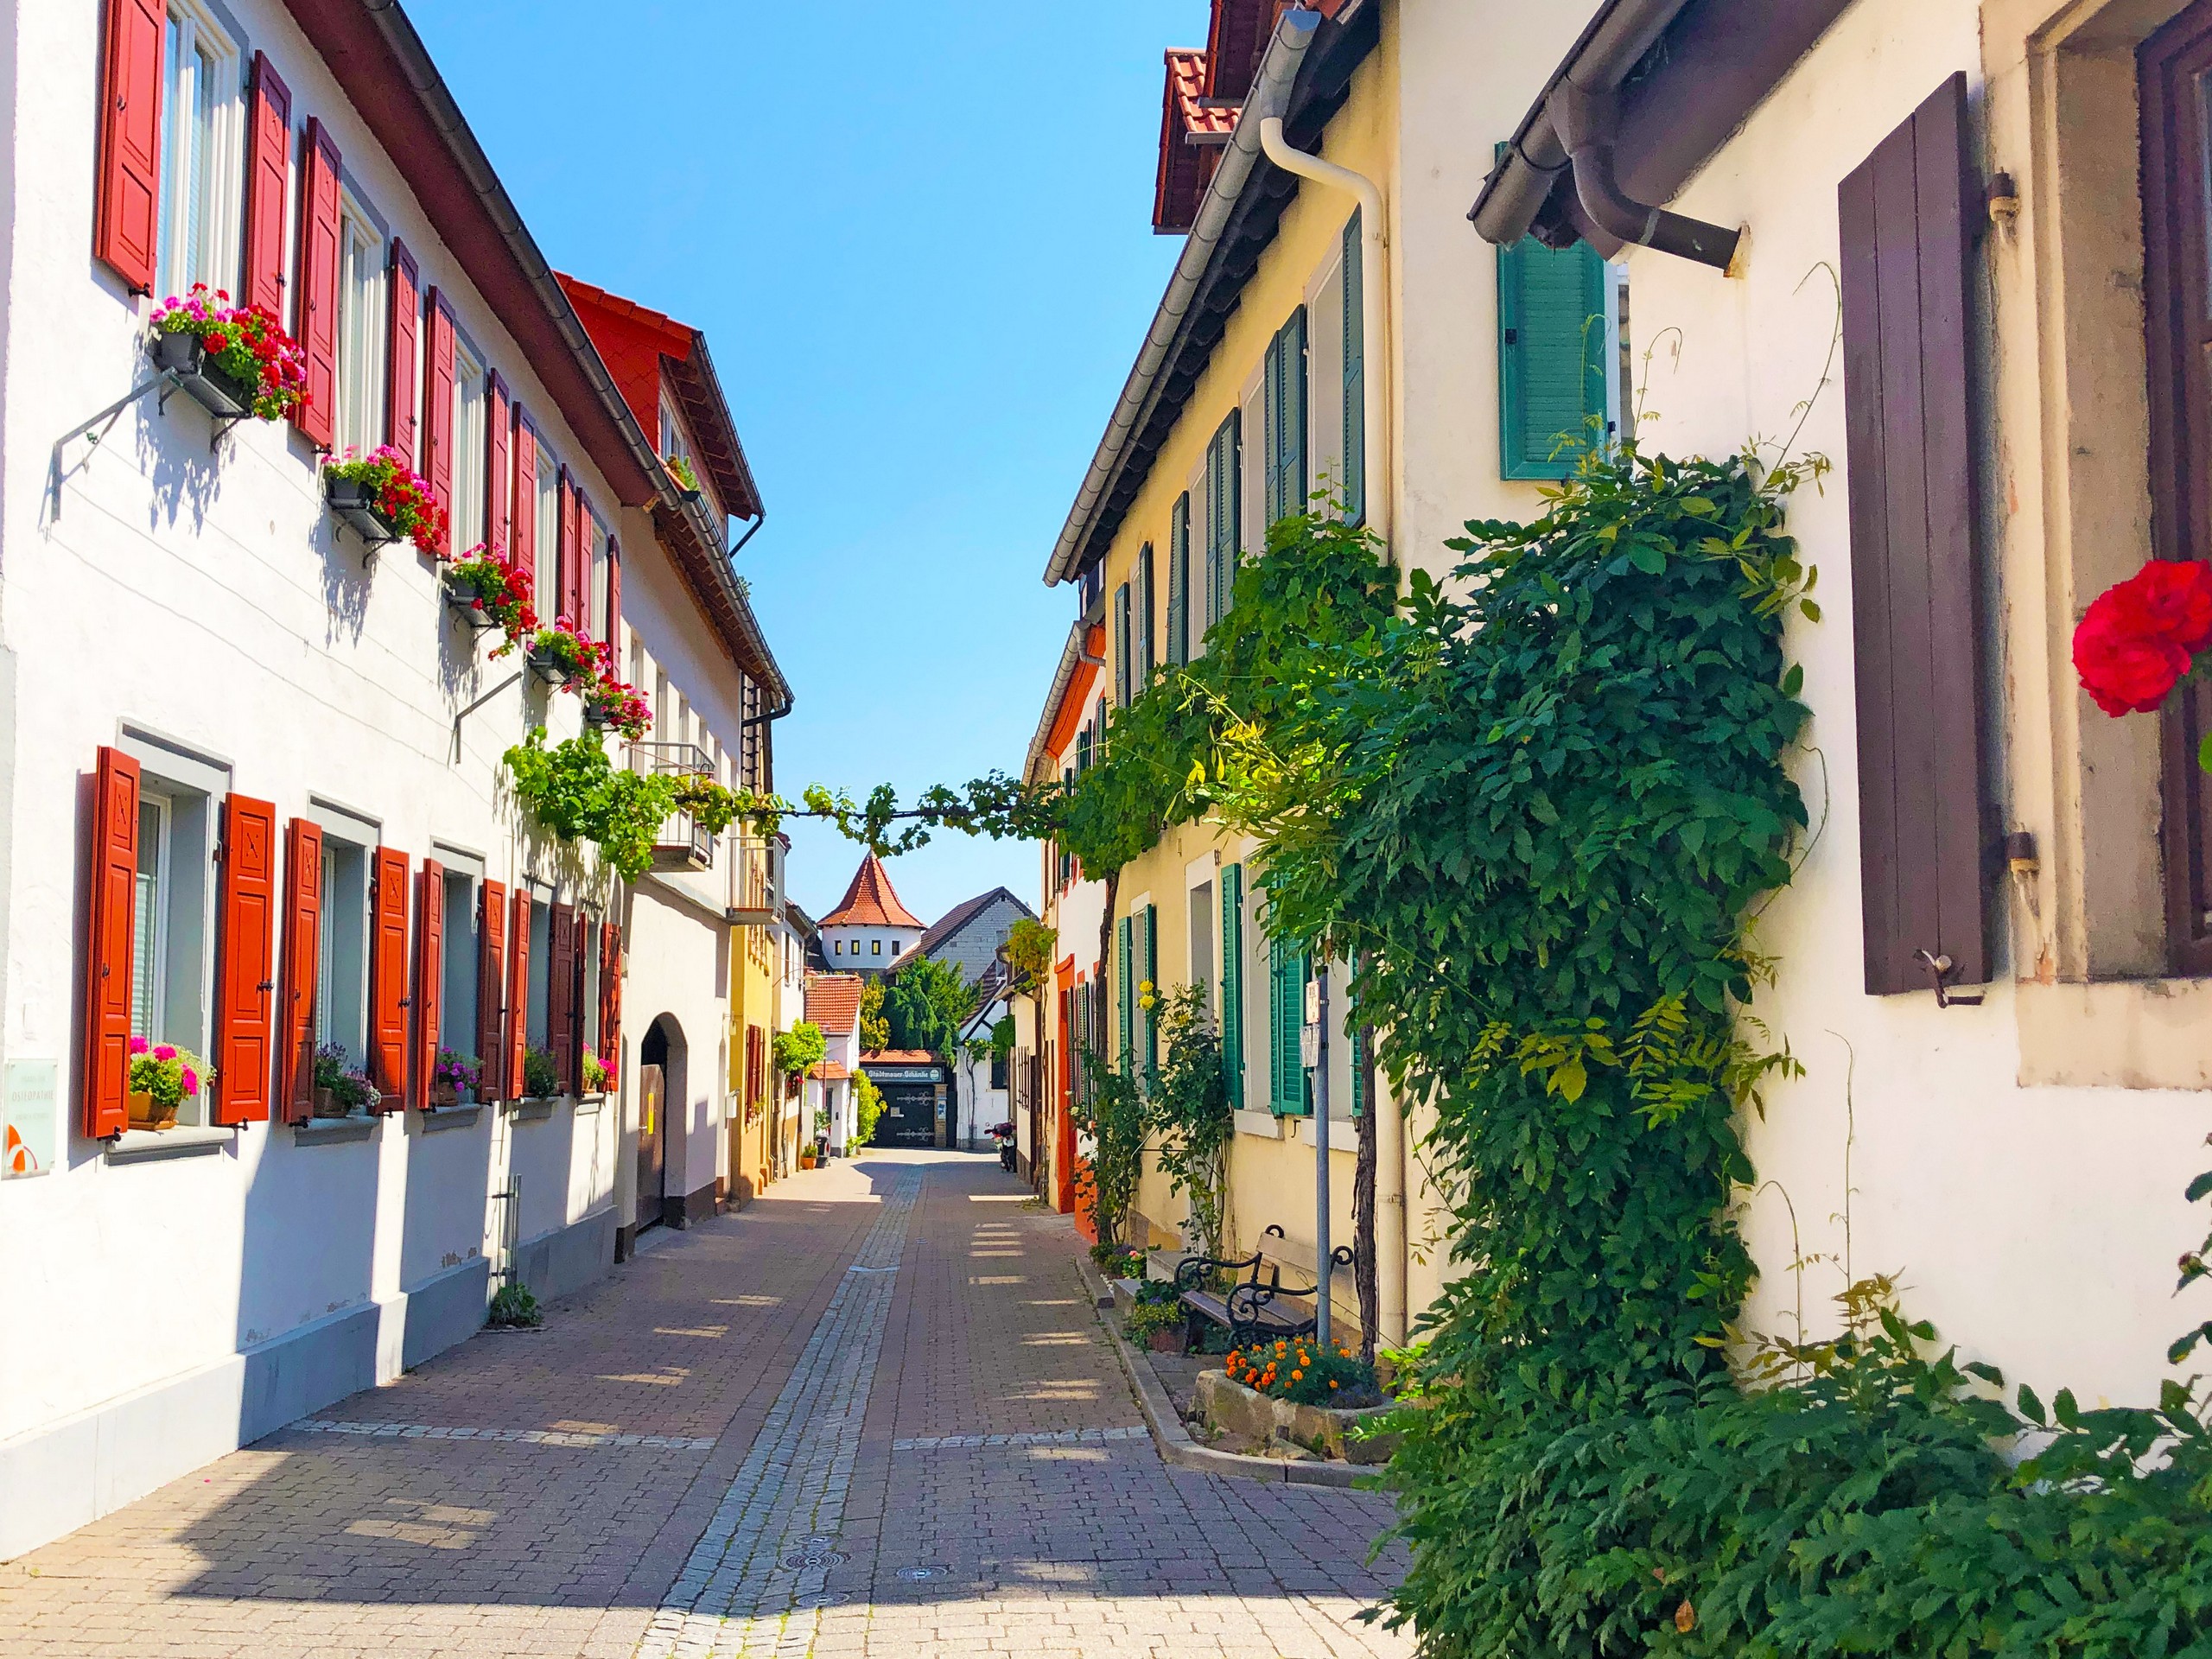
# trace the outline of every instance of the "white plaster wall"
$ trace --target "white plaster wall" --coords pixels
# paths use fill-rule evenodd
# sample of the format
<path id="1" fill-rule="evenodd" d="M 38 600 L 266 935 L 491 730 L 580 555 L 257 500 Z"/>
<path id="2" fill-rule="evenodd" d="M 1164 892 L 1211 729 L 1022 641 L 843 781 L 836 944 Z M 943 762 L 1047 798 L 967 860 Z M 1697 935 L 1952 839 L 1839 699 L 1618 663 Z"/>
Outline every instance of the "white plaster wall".
<path id="1" fill-rule="evenodd" d="M 898 965 L 918 944 L 925 930 L 918 928 L 838 925 L 825 926 L 821 930 L 825 954 L 833 971 L 881 974 Z"/>
<path id="2" fill-rule="evenodd" d="M 6 308 L 41 324 L 11 334 L 0 379 L 0 488 L 9 533 L 0 552 L 0 642 L 21 664 L 19 709 L 0 740 L 13 747 L 3 1057 L 56 1060 L 73 1123 L 86 775 L 123 720 L 141 722 L 232 768 L 232 786 L 295 816 L 318 793 L 381 819 L 384 840 L 420 861 L 435 839 L 480 851 L 494 880 L 559 865 L 518 835 L 499 786 L 499 755 L 537 721 L 575 731 L 575 702 L 524 687 L 505 691 L 466 721 L 459 760 L 451 756 L 454 711 L 508 675 L 445 620 L 431 567 L 402 547 L 369 566 L 324 515 L 311 454 L 285 427 L 248 423 L 210 452 L 210 421 L 185 397 L 135 407 L 63 488 L 58 519 L 45 499 L 50 445 L 61 432 L 124 392 L 145 372 L 139 344 L 145 310 L 90 260 L 99 9 L 91 0 L 9 10 L 16 100 Z M 491 1126 L 423 1135 L 416 1121 L 391 1116 L 368 1143 L 299 1147 L 288 1128 L 250 1125 L 217 1154 L 120 1166 L 72 1132 L 57 1173 L 0 1188 L 0 1442 L 126 1392 L 216 1363 L 241 1346 L 397 1291 L 486 1248 Z M 332 126 L 351 173 L 409 247 L 598 501 L 613 501 L 517 348 L 475 295 L 276 0 L 232 0 L 248 49 L 267 49 L 293 90 L 296 122 L 316 114 Z M 734 673 L 646 534 L 625 534 L 629 620 L 728 745 L 737 737 Z M 601 1135 L 572 1134 L 569 1165 L 528 1185 L 576 1217 L 607 1199 L 614 1160 Z M 715 928 L 687 920 L 655 947 L 671 976 L 712 958 Z M 718 1023 L 686 1027 L 709 1061 Z M 626 1008 L 658 1011 L 633 990 Z"/>
<path id="3" fill-rule="evenodd" d="M 1993 986 L 1984 1007 L 1937 1011 L 1931 995 L 1873 999 L 1863 993 L 1844 402 L 1840 359 L 1821 384 L 1835 318 L 1836 185 L 1953 70 L 1965 68 L 1980 88 L 1980 16 L 1971 0 L 1860 0 L 1675 205 L 1682 211 L 1752 231 L 1748 277 L 1735 281 L 1654 254 L 1631 260 L 1632 311 L 1639 340 L 1680 328 L 1680 366 L 1663 355 L 1650 380 L 1649 443 L 1674 453 L 1721 453 L 1789 433 L 1799 403 L 1818 395 L 1798 442 L 1835 460 L 1839 474 L 1792 504 L 1790 527 L 1820 570 L 1824 621 L 1790 620 L 1786 645 L 1804 668 L 1812 723 L 1794 769 L 1821 830 L 1796 880 L 1762 918 L 1754 943 L 1782 963 L 1781 983 L 1758 1007 L 1808 1068 L 1804 1080 L 1778 1087 L 1745 1133 L 1764 1186 L 1749 1204 L 1748 1235 L 1764 1274 L 1750 1312 L 1754 1328 L 1789 1331 L 1802 1289 L 1788 1265 L 1800 1255 L 1830 1256 L 1802 1275 L 1808 1324 L 1821 1328 L 1845 1273 L 1898 1273 L 1910 1306 L 1967 1351 L 2044 1390 L 2064 1383 L 2088 1400 L 2139 1402 L 2154 1396 L 2166 1342 L 2212 1309 L 2172 1300 L 2173 1260 L 2204 1232 L 2181 1192 L 2202 1162 L 2212 1101 L 2196 1092 L 2020 1086 L 2019 997 L 2009 982 Z M 2031 584 L 2007 593 L 2007 629 L 2038 626 L 2031 584 L 2042 554 L 2033 546 L 2007 556 L 2008 581 L 2024 569 Z M 2008 790 L 2046 756 L 2008 753 Z M 2018 528 L 2007 513 L 1991 524 L 1993 557 Z M 2031 456 L 2033 434 L 2013 433 L 2015 456 Z M 2012 482 L 2018 498 L 2036 495 L 2032 473 Z M 2044 696 L 2032 681 L 2010 696 Z"/>
<path id="4" fill-rule="evenodd" d="M 669 899 L 650 877 L 635 887 L 630 909 L 629 974 L 624 987 L 624 1113 L 618 1179 L 622 1220 L 634 1221 L 639 1049 L 657 1018 L 669 1014 L 682 1032 L 685 1052 L 683 1097 L 677 1099 L 671 1078 L 666 1100 L 666 1194 L 671 1201 L 711 1185 L 717 1175 L 727 1175 L 727 1138 L 720 1134 L 724 1082 L 716 1061 L 730 1020 L 730 929 L 709 925 L 700 912 Z"/>

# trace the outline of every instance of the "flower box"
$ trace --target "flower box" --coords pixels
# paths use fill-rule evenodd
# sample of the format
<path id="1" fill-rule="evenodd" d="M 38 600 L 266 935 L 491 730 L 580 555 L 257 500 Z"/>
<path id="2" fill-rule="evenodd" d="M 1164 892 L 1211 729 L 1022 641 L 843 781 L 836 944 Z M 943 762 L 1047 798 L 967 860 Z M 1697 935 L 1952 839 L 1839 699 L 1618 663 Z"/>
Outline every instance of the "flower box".
<path id="1" fill-rule="evenodd" d="M 433 1082 L 429 1088 L 429 1105 L 433 1109 L 454 1107 L 460 1103 L 460 1090 L 452 1084 Z"/>
<path id="2" fill-rule="evenodd" d="M 174 372 L 181 389 L 214 416 L 224 420 L 243 419 L 253 414 L 257 389 L 229 375 L 212 359 L 205 340 L 194 334 L 181 331 L 154 334 L 149 350 L 156 366 Z"/>
<path id="3" fill-rule="evenodd" d="M 549 687 L 558 688 L 569 683 L 570 672 L 566 664 L 556 655 L 542 648 L 533 646 L 527 654 L 526 661 L 530 672 Z"/>
<path id="4" fill-rule="evenodd" d="M 1391 1403 L 1344 1410 L 1300 1404 L 1264 1395 L 1228 1377 L 1224 1371 L 1200 1372 L 1196 1386 L 1196 1402 L 1208 1426 L 1261 1443 L 1286 1442 L 1325 1457 L 1369 1465 L 1388 1462 L 1402 1437 L 1395 1433 L 1354 1439 L 1351 1432 L 1362 1424 L 1387 1415 L 1399 1408 Z"/>
<path id="5" fill-rule="evenodd" d="M 484 605 L 475 593 L 455 580 L 449 571 L 442 580 L 442 588 L 445 602 L 469 627 L 477 632 L 486 632 L 499 626 L 498 620 L 489 607 Z"/>
<path id="6" fill-rule="evenodd" d="M 588 701 L 584 707 L 582 716 L 586 726 L 597 729 L 604 729 L 612 724 L 614 717 L 613 711 Z"/>
<path id="7" fill-rule="evenodd" d="M 325 494 L 334 516 L 373 549 L 404 539 L 403 531 L 376 505 L 375 492 L 363 480 L 325 474 Z"/>

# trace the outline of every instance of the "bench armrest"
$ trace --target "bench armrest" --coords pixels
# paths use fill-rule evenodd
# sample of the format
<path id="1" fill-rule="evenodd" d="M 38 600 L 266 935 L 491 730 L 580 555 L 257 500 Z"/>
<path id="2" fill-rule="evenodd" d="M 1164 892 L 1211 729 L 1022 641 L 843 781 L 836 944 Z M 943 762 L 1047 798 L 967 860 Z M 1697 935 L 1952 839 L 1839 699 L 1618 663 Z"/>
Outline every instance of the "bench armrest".
<path id="1" fill-rule="evenodd" d="M 1217 1268 L 1235 1272 L 1251 1268 L 1255 1274 L 1262 1257 L 1256 1252 L 1248 1258 L 1237 1259 L 1189 1257 L 1177 1267 L 1174 1285 L 1179 1293 L 1196 1290 L 1206 1274 Z"/>

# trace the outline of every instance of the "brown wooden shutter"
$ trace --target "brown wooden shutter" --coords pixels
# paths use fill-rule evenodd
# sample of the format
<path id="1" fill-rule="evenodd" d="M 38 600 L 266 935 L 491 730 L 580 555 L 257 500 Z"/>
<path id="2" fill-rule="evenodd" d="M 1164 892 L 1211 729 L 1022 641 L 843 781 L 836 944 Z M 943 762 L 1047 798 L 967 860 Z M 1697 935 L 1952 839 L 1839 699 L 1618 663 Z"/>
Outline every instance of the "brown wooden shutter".
<path id="1" fill-rule="evenodd" d="M 548 1042 L 556 1072 L 564 1088 L 569 1087 L 578 1065 L 575 1025 L 577 959 L 575 912 L 572 906 L 556 901 L 550 907 L 549 925 L 549 1003 Z"/>
<path id="2" fill-rule="evenodd" d="M 506 1077 L 505 1098 L 520 1099 L 526 1096 L 525 1074 L 531 946 L 531 895 L 518 885 L 512 894 L 508 954 L 508 991 L 506 1001 L 506 1038 L 504 1048 Z"/>
<path id="3" fill-rule="evenodd" d="M 156 276 L 162 96 L 166 13 L 162 0 L 107 0 L 99 131 L 94 255 L 116 271 L 135 292 L 150 292 Z"/>
<path id="4" fill-rule="evenodd" d="M 536 435 L 518 404 L 514 406 L 512 454 L 513 481 L 512 496 L 510 532 L 512 563 L 529 578 L 532 602 L 535 606 L 537 544 L 536 527 L 537 461 Z"/>
<path id="5" fill-rule="evenodd" d="M 275 805 L 232 793 L 223 804 L 219 902 L 220 925 L 215 1032 L 216 1106 L 213 1121 L 222 1126 L 267 1121 L 270 1115 L 270 1087 L 272 1065 L 273 950 L 276 868 Z"/>
<path id="6" fill-rule="evenodd" d="M 1866 987 L 1874 995 L 1932 988 L 1926 957 L 1949 957 L 1948 983 L 1979 984 L 1991 977 L 1985 855 L 1992 844 L 1980 747 L 1979 527 L 1974 492 L 1969 392 L 1970 222 L 1965 75 L 1955 74 L 1841 184 L 1839 196 L 1858 725 Z"/>
<path id="7" fill-rule="evenodd" d="M 621 929 L 618 923 L 607 923 L 601 928 L 601 941 L 600 994 L 600 1059 L 611 1076 L 610 1089 L 618 1087 L 620 1058 L 621 978 Z"/>
<path id="8" fill-rule="evenodd" d="M 287 86 L 262 52 L 254 54 L 251 79 L 253 98 L 250 120 L 244 297 L 248 305 L 261 305 L 281 318 L 284 316 L 284 234 L 289 180 L 290 97 Z"/>
<path id="9" fill-rule="evenodd" d="M 404 852 L 381 847 L 374 854 L 371 901 L 370 1039 L 372 1077 L 380 1096 L 376 1109 L 395 1110 L 404 1103 L 406 1073 L 409 1003 L 408 899 L 410 861 Z"/>
<path id="10" fill-rule="evenodd" d="M 435 859 L 425 858 L 418 874 L 412 983 L 411 1063 L 409 1075 L 408 1102 L 419 1110 L 429 1108 L 431 1076 L 441 1046 L 443 957 L 443 868 Z"/>
<path id="11" fill-rule="evenodd" d="M 306 359 L 306 397 L 292 416 L 296 428 L 320 448 L 327 448 L 334 442 L 339 298 L 340 156 L 334 142 L 319 120 L 311 117 L 307 124 L 301 197 L 300 249 L 296 269 L 300 285 L 296 329 Z"/>
<path id="12" fill-rule="evenodd" d="M 587 970 L 592 956 L 597 948 L 595 921 L 579 914 L 572 928 L 572 992 L 569 1014 L 571 1066 L 563 1080 L 569 1094 L 580 1095 L 582 1091 L 583 1075 L 582 1062 L 588 1051 L 587 1043 L 589 976 Z"/>
<path id="13" fill-rule="evenodd" d="M 387 335 L 387 440 L 412 468 L 420 468 L 418 420 L 420 404 L 417 374 L 417 350 L 422 313 L 419 268 L 403 242 L 396 238 L 392 241 L 390 280 L 390 317 Z"/>
<path id="14" fill-rule="evenodd" d="M 455 318 L 449 303 L 437 289 L 430 289 L 426 302 L 429 330 L 424 353 L 423 474 L 438 505 L 450 511 L 453 495 L 455 403 Z M 456 527 L 448 523 L 435 548 L 441 556 L 451 555 Z"/>
<path id="15" fill-rule="evenodd" d="M 487 880 L 482 883 L 480 904 L 476 1052 L 480 1069 L 479 1099 L 498 1098 L 503 1080 L 502 1044 L 505 1030 L 506 889 L 505 884 Z"/>
<path id="16" fill-rule="evenodd" d="M 486 376 L 486 404 L 487 453 L 485 491 L 486 518 L 482 537 L 491 554 L 505 558 L 510 545 L 509 523 L 512 497 L 507 483 L 512 435 L 509 395 L 504 382 L 495 371 Z"/>
<path id="17" fill-rule="evenodd" d="M 277 1097 L 294 1122 L 303 1122 L 313 1114 L 315 1013 L 320 950 L 322 831 L 316 823 L 297 817 L 289 821 L 287 832 L 282 1010 L 277 1059 Z"/>
<path id="18" fill-rule="evenodd" d="M 104 747 L 98 751 L 90 825 L 89 911 L 85 957 L 84 1046 L 80 1065 L 83 1133 L 98 1140 L 122 1134 L 128 1123 L 127 1094 L 131 1027 L 141 771 L 137 761 L 119 750 Z"/>

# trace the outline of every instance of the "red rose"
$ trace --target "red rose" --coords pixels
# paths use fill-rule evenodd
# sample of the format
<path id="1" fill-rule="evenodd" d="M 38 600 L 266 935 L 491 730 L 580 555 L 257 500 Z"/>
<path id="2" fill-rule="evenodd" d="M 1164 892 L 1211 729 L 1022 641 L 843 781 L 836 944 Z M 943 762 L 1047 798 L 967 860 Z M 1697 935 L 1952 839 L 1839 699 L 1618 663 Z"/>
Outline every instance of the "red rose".
<path id="1" fill-rule="evenodd" d="M 2169 639 L 2147 636 L 2133 625 L 2137 620 L 2115 588 L 2094 601 L 2075 633 L 2073 658 L 2083 686 L 2101 709 L 2113 716 L 2158 709 L 2191 664 L 2190 651 Z"/>

